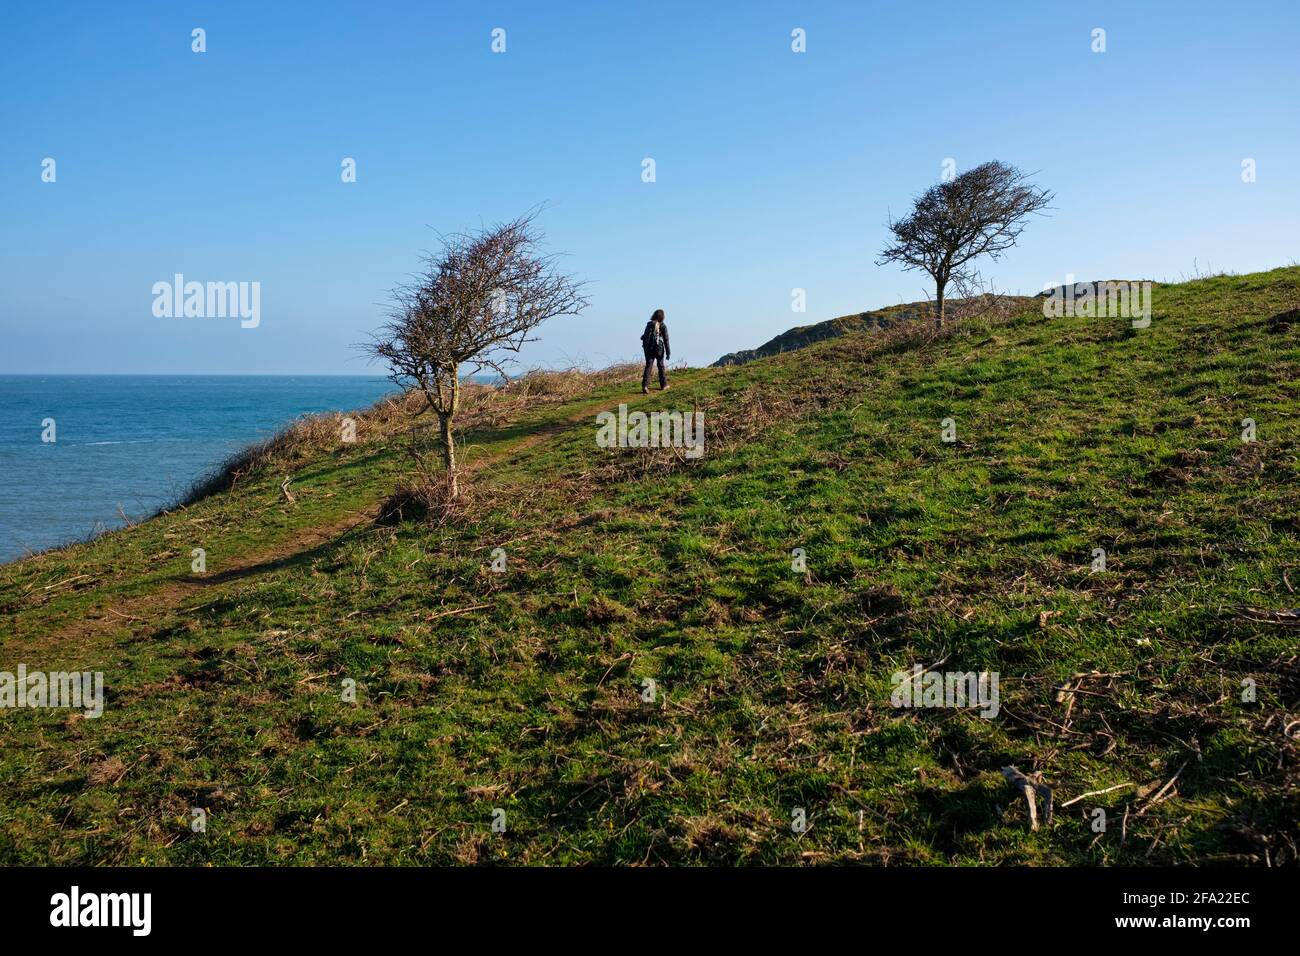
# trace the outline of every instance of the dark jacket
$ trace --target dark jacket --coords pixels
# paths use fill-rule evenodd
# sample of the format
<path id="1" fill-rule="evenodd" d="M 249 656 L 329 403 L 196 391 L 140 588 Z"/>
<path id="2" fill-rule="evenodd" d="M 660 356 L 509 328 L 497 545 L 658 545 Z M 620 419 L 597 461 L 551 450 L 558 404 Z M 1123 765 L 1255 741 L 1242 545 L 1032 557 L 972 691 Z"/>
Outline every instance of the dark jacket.
<path id="1" fill-rule="evenodd" d="M 656 357 L 670 358 L 671 351 L 666 323 L 662 322 L 658 323 L 660 337 L 662 341 L 662 348 L 657 347 L 655 339 L 655 321 L 649 320 L 641 337 L 644 353 L 647 358 Z"/>

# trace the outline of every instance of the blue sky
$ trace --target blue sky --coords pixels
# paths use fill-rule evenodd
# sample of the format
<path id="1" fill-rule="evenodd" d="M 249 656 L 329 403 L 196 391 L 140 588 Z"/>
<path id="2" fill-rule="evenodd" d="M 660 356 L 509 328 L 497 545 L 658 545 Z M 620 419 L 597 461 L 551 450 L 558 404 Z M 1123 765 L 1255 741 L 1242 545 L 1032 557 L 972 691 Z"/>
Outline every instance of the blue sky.
<path id="1" fill-rule="evenodd" d="M 1247 272 L 1300 260 L 1300 3 L 1125 3 L 433 3 L 7 4 L 0 27 L 0 373 L 362 373 L 372 370 L 352 347 L 378 324 L 384 296 L 443 232 L 509 218 L 545 201 L 542 226 L 568 270 L 592 282 L 588 313 L 548 323 L 522 357 L 526 364 L 606 363 L 639 354 L 638 333 L 653 308 L 665 308 L 677 358 L 701 365 L 799 324 L 924 297 L 924 277 L 874 265 L 888 216 L 937 179 L 948 156 L 962 169 L 994 157 L 1020 166 L 1058 194 L 1051 218 L 1033 221 L 1016 250 L 984 271 L 1004 290 L 1034 292 L 1067 276 L 1178 278 L 1198 267 Z M 191 280 L 261 282 L 261 325 L 243 330 L 237 320 L 155 318 L 151 286 L 179 272 Z M 357 183 L 340 182 L 343 157 L 357 160 Z M 206 29 L 207 53 L 191 52 L 192 28 Z M 806 30 L 807 53 L 791 52 L 792 29 Z M 792 289 L 806 289 L 807 312 L 791 312 Z M 506 53 L 491 52 L 492 29 L 506 29 Z M 1256 160 L 1257 181 L 1242 183 L 1242 159 Z M 44 158 L 56 159 L 56 182 L 40 181 Z M 1106 53 L 1091 52 L 1095 27 L 1106 29 Z M 642 182 L 643 158 L 656 160 L 656 182 Z"/>

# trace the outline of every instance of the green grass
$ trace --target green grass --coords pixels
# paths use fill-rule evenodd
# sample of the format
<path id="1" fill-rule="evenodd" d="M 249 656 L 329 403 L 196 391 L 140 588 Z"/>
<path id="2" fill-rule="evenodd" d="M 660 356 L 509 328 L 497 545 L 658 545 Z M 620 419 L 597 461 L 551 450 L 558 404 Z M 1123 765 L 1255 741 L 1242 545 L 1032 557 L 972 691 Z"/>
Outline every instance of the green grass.
<path id="1" fill-rule="evenodd" d="M 400 443 L 381 442 L 322 454 L 295 475 L 296 506 L 279 500 L 278 473 L 126 531 L 0 569 L 0 668 L 104 670 L 109 700 L 98 721 L 50 711 L 0 711 L 0 861 L 7 863 L 745 863 L 1078 864 L 1296 861 L 1297 795 L 1297 630 L 1250 618 L 1239 609 L 1296 607 L 1298 330 L 1270 330 L 1268 318 L 1300 305 L 1300 267 L 1157 287 L 1152 327 L 1133 331 L 1124 319 L 1018 317 L 1003 323 L 969 322 L 946 337 L 904 348 L 883 335 L 856 334 L 741 367 L 678 373 L 669 393 L 631 402 L 639 408 L 705 408 L 709 447 L 698 463 L 596 448 L 594 412 L 622 400 L 615 386 L 468 438 L 473 499 L 465 517 L 442 526 L 363 527 L 246 575 L 203 587 L 167 613 L 57 637 L 92 612 L 188 577 L 190 547 L 206 547 L 210 574 L 226 562 L 376 502 L 408 469 Z M 1002 710 L 993 721 L 966 710 L 896 710 L 888 703 L 892 673 L 947 658 L 941 669 L 998 671 Z M 1042 774 L 1061 802 L 1090 790 L 1134 784 L 1063 809 L 1036 833 L 998 773 L 1007 764 Z M 1055 689 L 1074 674 L 1094 671 L 1069 710 Z M 208 809 L 207 833 L 188 830 L 191 807 Z M 93 770 L 116 758 L 126 772 L 105 782 Z M 1108 810 L 1106 833 L 1089 829 L 1094 807 Z M 956 420 L 957 443 L 940 441 L 942 418 Z M 489 570 L 494 547 L 506 549 L 506 574 Z M 1093 548 L 1107 550 L 1107 571 L 1091 572 Z M 792 549 L 807 552 L 807 574 L 791 570 Z M 357 681 L 358 703 L 340 699 L 344 679 Z M 1258 441 L 1240 440 L 1245 417 L 1257 421 Z M 505 833 L 491 832 L 494 808 L 505 809 Z M 796 807 L 807 813 L 806 833 L 789 826 Z M 1150 799 L 1181 768 L 1168 800 Z M 1258 687 L 1254 704 L 1240 700 L 1245 678 Z M 657 684 L 654 704 L 641 699 L 645 679 Z"/>

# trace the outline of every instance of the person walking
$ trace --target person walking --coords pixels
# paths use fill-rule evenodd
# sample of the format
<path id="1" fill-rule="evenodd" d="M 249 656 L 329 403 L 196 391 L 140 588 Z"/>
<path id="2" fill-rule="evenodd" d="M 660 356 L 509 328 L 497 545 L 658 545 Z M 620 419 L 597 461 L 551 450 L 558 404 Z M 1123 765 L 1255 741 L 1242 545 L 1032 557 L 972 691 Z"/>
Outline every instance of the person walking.
<path id="1" fill-rule="evenodd" d="M 664 319 L 663 309 L 656 309 L 646 326 L 641 338 L 645 360 L 642 384 L 642 394 L 648 394 L 652 366 L 657 363 L 659 383 L 661 390 L 668 389 L 665 370 L 665 360 L 672 358 L 668 333 Z"/>

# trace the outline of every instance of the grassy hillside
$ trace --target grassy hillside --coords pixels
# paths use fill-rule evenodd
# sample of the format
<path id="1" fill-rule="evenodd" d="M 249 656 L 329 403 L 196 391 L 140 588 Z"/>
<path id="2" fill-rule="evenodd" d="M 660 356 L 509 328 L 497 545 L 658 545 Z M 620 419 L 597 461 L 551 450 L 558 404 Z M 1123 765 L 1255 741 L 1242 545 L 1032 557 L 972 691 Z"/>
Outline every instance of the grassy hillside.
<path id="1" fill-rule="evenodd" d="M 856 332 L 866 332 L 890 328 L 901 322 L 911 321 L 929 315 L 930 303 L 912 303 L 843 316 L 808 325 L 793 327 L 755 348 L 736 351 L 720 357 L 711 367 L 721 367 L 744 364 L 759 359 L 803 348 L 820 341 Z"/>
<path id="2" fill-rule="evenodd" d="M 1150 329 L 1107 318 L 968 320 L 940 339 L 915 327 L 848 335 L 740 367 L 682 372 L 669 393 L 642 398 L 632 375 L 563 399 L 482 405 L 467 451 L 472 496 L 463 515 L 444 524 L 374 525 L 374 507 L 409 468 L 398 426 L 363 429 L 363 442 L 301 455 L 287 503 L 277 467 L 139 527 L 0 569 L 0 669 L 102 669 L 109 692 L 105 716 L 91 720 L 55 711 L 0 711 L 0 862 L 9 863 L 1077 863 L 1296 862 L 1300 635 L 1277 610 L 1300 605 L 1297 450 L 1299 332 L 1284 315 L 1300 306 L 1300 267 L 1158 287 Z M 663 452 L 598 449 L 594 415 L 625 400 L 635 408 L 704 409 L 708 450 L 697 463 Z M 893 672 L 943 661 L 942 669 L 999 672 L 1001 712 L 891 708 Z M 1040 775 L 1056 791 L 1056 819 L 1035 833 L 998 771 L 1008 764 Z M 207 575 L 190 574 L 192 547 L 207 549 Z M 207 808 L 207 833 L 190 832 L 190 807 Z M 941 419 L 956 421 L 957 443 L 941 442 Z M 344 679 L 358 682 L 357 704 L 340 699 Z M 1089 828 L 1096 807 L 1109 812 L 1104 834 Z M 1107 570 L 1091 572 L 1093 549 L 1108 551 Z M 807 573 L 791 570 L 794 548 L 806 550 Z M 1256 420 L 1257 441 L 1242 442 L 1243 418 Z M 494 807 L 505 810 L 505 833 L 492 833 Z M 496 547 L 508 558 L 503 575 L 489 566 Z M 796 807 L 806 812 L 807 832 L 791 831 Z M 1240 699 L 1245 678 L 1256 682 L 1256 702 Z"/>

